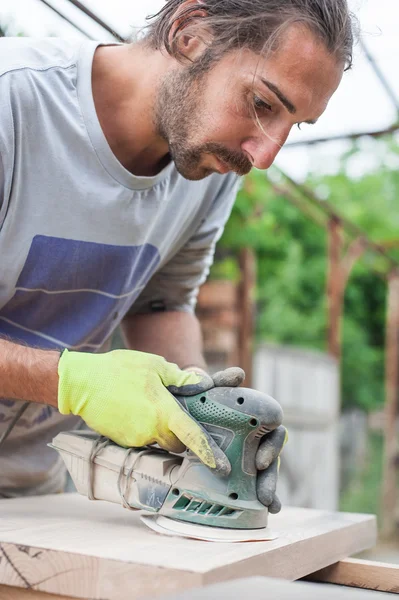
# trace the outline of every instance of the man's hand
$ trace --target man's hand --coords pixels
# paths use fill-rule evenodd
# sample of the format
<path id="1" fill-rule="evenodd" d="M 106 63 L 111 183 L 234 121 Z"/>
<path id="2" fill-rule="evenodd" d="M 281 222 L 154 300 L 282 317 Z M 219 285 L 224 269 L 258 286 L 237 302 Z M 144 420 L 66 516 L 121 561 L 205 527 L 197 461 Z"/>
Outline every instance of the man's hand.
<path id="1" fill-rule="evenodd" d="M 63 415 L 71 413 L 81 416 L 90 428 L 126 447 L 141 447 L 155 442 L 170 452 L 180 453 L 187 447 L 197 455 L 203 463 L 221 475 L 228 475 L 231 469 L 228 459 L 209 434 L 182 408 L 167 388 L 180 395 L 191 395 L 207 391 L 214 385 L 211 377 L 183 371 L 159 356 L 131 350 L 118 350 L 98 355 L 65 350 L 60 358 L 58 370 L 59 375 L 58 408 Z"/>
<path id="2" fill-rule="evenodd" d="M 256 455 L 256 466 L 258 470 L 257 487 L 257 493 L 259 501 L 267 507 L 270 513 L 275 514 L 281 510 L 281 503 L 276 494 L 276 490 L 280 461 L 280 453 L 288 438 L 287 429 L 281 425 L 278 428 L 262 437 L 262 439 Z"/>

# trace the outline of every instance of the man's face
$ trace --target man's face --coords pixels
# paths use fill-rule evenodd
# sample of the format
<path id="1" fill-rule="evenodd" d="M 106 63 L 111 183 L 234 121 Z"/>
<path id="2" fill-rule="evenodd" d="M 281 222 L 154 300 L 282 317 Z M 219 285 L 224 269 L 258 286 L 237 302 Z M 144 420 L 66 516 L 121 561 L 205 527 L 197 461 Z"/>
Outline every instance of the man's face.
<path id="1" fill-rule="evenodd" d="M 314 123 L 324 111 L 331 96 L 339 85 L 344 68 L 308 30 L 294 25 L 287 31 L 278 51 L 266 59 L 251 51 L 245 50 L 229 53 L 198 79 L 193 77 L 190 68 L 180 66 L 167 74 L 161 84 L 156 105 L 155 119 L 158 132 L 168 142 L 170 153 L 178 171 L 188 180 L 200 180 L 213 172 L 226 173 L 231 170 L 241 175 L 247 174 L 253 166 L 260 169 L 269 168 L 287 138 L 292 126 L 304 122 Z"/>

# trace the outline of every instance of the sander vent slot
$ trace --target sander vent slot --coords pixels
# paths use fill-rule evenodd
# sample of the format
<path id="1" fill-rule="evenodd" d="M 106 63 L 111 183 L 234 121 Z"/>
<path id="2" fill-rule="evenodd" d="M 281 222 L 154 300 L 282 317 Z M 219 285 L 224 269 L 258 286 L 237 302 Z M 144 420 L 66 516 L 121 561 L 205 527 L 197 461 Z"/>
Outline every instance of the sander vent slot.
<path id="1" fill-rule="evenodd" d="M 231 516 L 237 513 L 238 511 L 232 508 L 222 505 L 199 500 L 185 496 L 183 493 L 173 506 L 173 509 L 188 512 L 204 515 L 219 516 Z"/>
<path id="2" fill-rule="evenodd" d="M 209 511 L 209 515 L 210 514 L 214 516 L 220 515 L 222 511 L 225 507 L 221 505 L 215 503 Z"/>
<path id="3" fill-rule="evenodd" d="M 200 507 L 198 511 L 199 514 L 205 514 L 211 509 L 213 505 L 212 504 L 207 502 L 203 502 Z"/>
<path id="4" fill-rule="evenodd" d="M 173 506 L 174 509 L 179 510 L 183 510 L 190 504 L 191 500 L 191 499 L 183 495 L 182 495 Z"/>
<path id="5" fill-rule="evenodd" d="M 191 512 L 196 512 L 199 508 L 202 503 L 203 502 L 199 501 L 192 500 L 188 506 L 186 507 L 186 511 Z"/>

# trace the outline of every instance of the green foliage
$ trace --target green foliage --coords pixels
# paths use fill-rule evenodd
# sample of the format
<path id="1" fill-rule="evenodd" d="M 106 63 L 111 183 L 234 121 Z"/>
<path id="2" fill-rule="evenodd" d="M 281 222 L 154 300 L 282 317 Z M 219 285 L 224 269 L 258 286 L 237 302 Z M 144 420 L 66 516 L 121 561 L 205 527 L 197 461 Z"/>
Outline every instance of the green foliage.
<path id="1" fill-rule="evenodd" d="M 356 313 L 351 314 L 346 307 L 346 315 L 344 320 L 343 339 L 342 382 L 343 406 L 355 405 L 366 410 L 376 409 L 382 406 L 384 399 L 384 349 L 380 346 L 371 344 L 369 332 L 358 320 Z M 362 281 L 352 282 L 352 287 L 357 285 L 361 287 Z"/>
<path id="2" fill-rule="evenodd" d="M 340 501 L 340 510 L 347 512 L 355 512 L 373 514 L 379 516 L 382 478 L 383 444 L 383 439 L 381 435 L 375 434 L 371 434 L 368 441 L 367 457 L 367 461 L 363 469 L 357 470 L 355 476 L 348 487 L 341 496 Z"/>
<path id="3" fill-rule="evenodd" d="M 246 178 L 217 251 L 216 262 L 210 276 L 237 278 L 238 269 L 236 259 L 239 249 L 246 246 L 254 249 L 257 257 L 258 279 L 256 295 L 257 301 L 257 339 L 311 348 L 326 349 L 326 281 L 327 265 L 326 230 L 284 197 L 275 192 L 272 184 L 262 172 L 256 171 Z M 385 314 L 386 282 L 374 270 L 387 273 L 388 263 L 382 256 L 368 252 L 355 265 L 346 289 L 343 328 L 342 394 L 344 406 L 359 406 L 367 410 L 379 407 L 383 401 Z M 364 149 L 355 147 L 342 159 L 340 172 L 329 176 L 312 175 L 307 182 L 308 186 L 322 193 L 340 214 L 364 230 L 369 238 L 378 243 L 388 242 L 390 254 L 399 261 L 399 214 L 398 208 L 399 185 L 399 147 L 391 140 L 373 142 L 372 149 L 373 167 L 355 178 Z M 319 217 L 325 222 L 325 216 L 319 211 Z"/>
<path id="4" fill-rule="evenodd" d="M 231 281 L 238 282 L 240 277 L 240 271 L 237 262 L 234 257 L 228 255 L 222 260 L 220 251 L 218 254 L 219 258 L 212 267 L 212 279 L 226 279 Z"/>

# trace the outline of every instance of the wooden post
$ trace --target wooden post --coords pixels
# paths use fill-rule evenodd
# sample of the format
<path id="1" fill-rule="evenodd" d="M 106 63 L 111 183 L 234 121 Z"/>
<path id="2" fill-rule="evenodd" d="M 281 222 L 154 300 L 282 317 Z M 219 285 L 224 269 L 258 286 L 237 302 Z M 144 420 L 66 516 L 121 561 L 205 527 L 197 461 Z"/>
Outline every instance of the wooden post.
<path id="1" fill-rule="evenodd" d="M 386 356 L 385 391 L 386 395 L 384 421 L 384 456 L 382 494 L 382 532 L 384 536 L 388 537 L 394 534 L 398 524 L 395 522 L 397 506 L 398 493 L 397 489 L 398 451 L 397 427 L 399 390 L 399 269 L 394 269 L 388 277 L 388 285 L 386 331 Z"/>
<path id="2" fill-rule="evenodd" d="M 251 387 L 252 381 L 253 338 L 254 328 L 254 297 L 256 281 L 256 261 L 254 253 L 251 248 L 243 248 L 240 252 L 239 259 L 241 278 L 238 290 L 239 327 L 238 334 L 238 347 L 239 365 L 244 369 L 246 376 L 244 383 L 246 387 Z"/>
<path id="3" fill-rule="evenodd" d="M 340 362 L 341 358 L 341 354 L 342 336 L 341 332 L 342 326 L 342 317 L 345 288 L 351 272 L 356 262 L 364 252 L 366 248 L 365 240 L 360 237 L 353 240 L 345 252 L 343 236 L 342 225 L 338 218 L 332 216 L 328 223 L 328 265 L 327 288 L 328 316 L 328 352 Z"/>
<path id="4" fill-rule="evenodd" d="M 342 227 L 338 219 L 332 217 L 328 223 L 328 266 L 327 289 L 328 313 L 328 351 L 339 363 L 341 355 L 341 327 L 342 299 L 341 264 L 340 266 L 343 241 L 342 236 Z"/>

